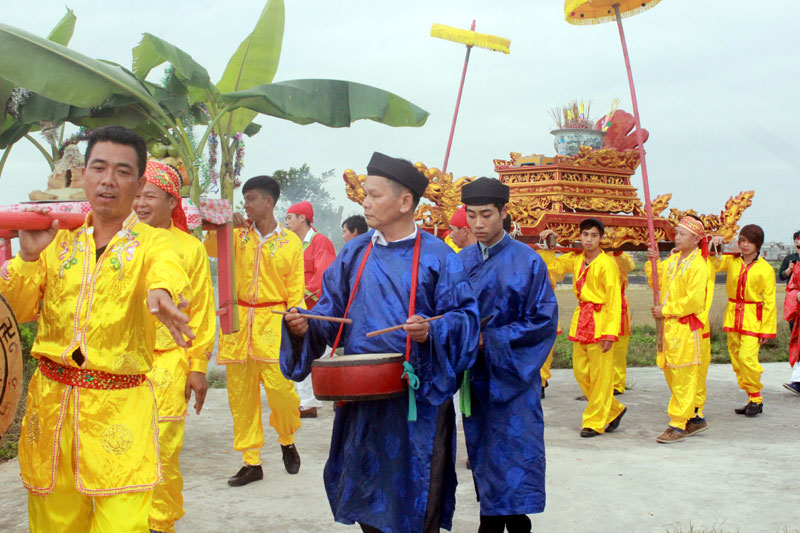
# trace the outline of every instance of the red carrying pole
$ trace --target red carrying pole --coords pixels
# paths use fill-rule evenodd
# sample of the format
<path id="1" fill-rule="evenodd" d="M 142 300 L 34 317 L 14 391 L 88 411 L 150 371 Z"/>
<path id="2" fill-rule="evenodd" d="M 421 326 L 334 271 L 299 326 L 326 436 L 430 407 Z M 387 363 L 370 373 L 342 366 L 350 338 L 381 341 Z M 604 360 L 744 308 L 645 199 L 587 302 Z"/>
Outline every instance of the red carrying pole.
<path id="1" fill-rule="evenodd" d="M 465 60 L 464 64 L 455 108 L 448 141 L 446 151 L 445 157 L 442 169 L 442 174 L 446 173 L 453 138 L 464 85 L 472 45 L 467 45 Z M 474 19 L 471 25 L 471 31 L 475 31 L 476 22 Z"/>
<path id="2" fill-rule="evenodd" d="M 657 250 L 650 196 L 648 177 L 640 118 L 630 62 L 619 8 L 619 4 L 614 4 L 614 8 L 628 77 L 636 128 L 636 135 L 642 171 L 643 190 L 645 198 L 645 211 L 647 219 L 649 242 L 650 248 Z M 657 263 L 656 258 L 651 258 L 653 295 L 654 305 L 660 305 L 660 300 Z M 660 350 L 662 341 L 661 328 L 662 324 L 661 320 L 656 320 L 658 332 L 657 338 Z"/>

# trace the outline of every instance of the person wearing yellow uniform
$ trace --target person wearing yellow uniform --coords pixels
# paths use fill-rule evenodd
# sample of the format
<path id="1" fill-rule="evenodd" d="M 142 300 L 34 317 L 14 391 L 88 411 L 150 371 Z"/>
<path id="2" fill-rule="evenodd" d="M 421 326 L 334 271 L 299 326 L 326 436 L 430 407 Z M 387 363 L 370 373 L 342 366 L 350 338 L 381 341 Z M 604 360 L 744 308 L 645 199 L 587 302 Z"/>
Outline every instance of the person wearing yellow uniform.
<path id="1" fill-rule="evenodd" d="M 611 256 L 615 261 L 619 270 L 621 293 L 621 325 L 617 340 L 612 348 L 614 355 L 614 394 L 624 394 L 626 387 L 626 357 L 631 333 L 630 318 L 629 301 L 626 294 L 626 290 L 628 285 L 628 273 L 634 270 L 635 264 L 633 259 L 630 254 L 620 251 L 615 251 Z"/>
<path id="2" fill-rule="evenodd" d="M 542 388 L 541 397 L 545 398 L 545 390 L 549 384 L 549 380 L 552 376 L 551 372 L 551 368 L 554 351 L 554 346 L 550 351 L 547 358 L 541 368 L 540 373 Z M 554 291 L 555 291 L 556 285 L 564 279 L 565 274 L 556 272 L 555 269 L 548 269 L 549 280 Z M 556 335 L 562 335 L 562 327 L 559 319 L 557 326 L 557 331 Z M 537 249 L 537 253 L 541 255 L 541 250 Z"/>
<path id="3" fill-rule="evenodd" d="M 210 272 L 208 256 L 202 243 L 188 232 L 186 217 L 181 205 L 181 179 L 177 171 L 168 165 L 148 160 L 145 172 L 146 183 L 134 202 L 134 210 L 140 221 L 154 227 L 169 230 L 175 239 L 189 278 L 193 297 L 187 311 L 190 318 L 189 326 L 196 333 L 196 339 L 189 349 L 178 346 L 164 327 L 158 327 L 153 368 L 148 374 L 154 388 L 158 407 L 159 451 L 164 479 L 155 489 L 150 514 L 150 529 L 156 532 L 174 532 L 174 523 L 184 515 L 182 494 L 183 480 L 180 471 L 179 456 L 183 445 L 185 422 L 191 391 L 195 392 L 195 409 L 197 414 L 201 412 L 208 386 L 205 375 L 215 340 L 216 319 L 213 287 Z"/>
<path id="4" fill-rule="evenodd" d="M 751 224 L 740 229 L 738 244 L 741 255 L 716 257 L 713 261 L 717 272 L 727 272 L 726 291 L 728 300 L 722 329 L 728 333 L 728 350 L 739 387 L 748 394 L 748 402 L 744 407 L 735 409 L 736 413 L 752 417 L 763 412 L 761 375 L 763 371 L 758 359 L 759 347 L 771 338 L 775 338 L 777 326 L 775 273 L 771 265 L 759 255 L 764 241 L 764 234 L 761 227 Z M 714 237 L 711 244 L 720 249 L 725 241 L 720 237 Z"/>
<path id="5" fill-rule="evenodd" d="M 240 330 L 236 333 L 220 335 L 218 363 L 226 367 L 228 399 L 234 425 L 234 450 L 243 452 L 244 466 L 227 482 L 231 486 L 241 486 L 263 478 L 260 452 L 265 443 L 261 412 L 260 383 L 264 386 L 271 412 L 270 424 L 278 434 L 285 468 L 291 474 L 296 474 L 300 467 L 300 457 L 294 442 L 294 435 L 301 425 L 299 409 L 300 402 L 293 383 L 282 375 L 279 364 L 282 317 L 271 311 L 283 311 L 291 307 L 304 307 L 305 280 L 302 243 L 296 235 L 278 223 L 274 215 L 274 207 L 280 196 L 280 186 L 276 180 L 267 176 L 258 176 L 247 181 L 242 189 L 249 224 L 239 214 L 233 215 L 236 225 L 246 225 L 234 232 L 233 244 L 235 260 L 236 294 L 239 312 Z M 217 256 L 216 235 L 210 234 L 205 244 L 210 256 Z"/>
<path id="6" fill-rule="evenodd" d="M 619 274 L 615 261 L 603 252 L 599 245 L 604 232 L 604 225 L 598 219 L 588 218 L 580 223 L 582 253 L 572 252 L 557 257 L 553 251 L 545 251 L 541 253 L 550 271 L 560 275 L 568 273 L 573 274 L 573 290 L 578 300 L 569 331 L 569 340 L 573 342 L 573 372 L 588 401 L 582 417 L 581 437 L 589 438 L 617 429 L 627 409 L 613 395 L 614 371 L 612 346 L 619 336 L 621 309 Z M 552 230 L 545 230 L 539 236 L 546 241 L 549 235 L 556 235 Z"/>
<path id="7" fill-rule="evenodd" d="M 191 293 L 174 238 L 166 231 L 140 223 L 130 209 L 143 180 L 147 149 L 143 140 L 130 130 L 109 125 L 90 134 L 83 173 L 85 192 L 92 209 L 82 226 L 73 230 L 59 230 L 57 220 L 45 231 L 20 231 L 20 253 L 0 269 L 0 291 L 22 323 L 38 317 L 38 333 L 31 352 L 39 364 L 30 382 L 18 450 L 22 482 L 29 493 L 28 508 L 31 533 L 148 531 L 148 519 L 154 487 L 163 479 L 158 453 L 157 414 L 153 389 L 146 375 L 152 368 L 158 320 L 165 324 L 177 344 L 185 347 L 194 337 L 188 325 L 189 318 L 178 309 L 191 299 Z"/>
<path id="8" fill-rule="evenodd" d="M 452 216 L 449 221 L 449 235 L 445 238 L 445 242 L 456 252 L 477 242 L 476 238 L 469 226 L 467 219 L 466 208 L 462 205 Z"/>
<path id="9" fill-rule="evenodd" d="M 698 376 L 698 381 L 695 402 L 695 414 L 693 418 L 688 421 L 691 424 L 705 427 L 704 407 L 707 399 L 707 375 L 711 360 L 710 319 L 710 310 L 713 300 L 716 278 L 716 271 L 714 265 L 711 261 L 710 257 L 707 257 L 708 271 L 705 306 L 703 314 L 700 318 L 704 325 L 701 337 L 701 358 Z M 704 246 L 708 246 L 709 237 L 706 235 Z M 695 218 L 693 215 L 686 215 Z"/>
<path id="10" fill-rule="evenodd" d="M 652 308 L 652 316 L 657 319 L 663 319 L 662 348 L 657 355 L 657 364 L 663 371 L 671 393 L 668 409 L 670 420 L 668 427 L 656 440 L 660 443 L 673 443 L 708 428 L 704 420 L 701 424 L 687 423 L 694 415 L 695 402 L 701 358 L 701 344 L 708 278 L 708 264 L 705 255 L 698 247 L 705 235 L 702 222 L 691 217 L 684 217 L 677 226 L 675 232 L 675 252 L 658 264 L 659 289 L 661 304 Z M 658 252 L 651 248 L 648 252 L 648 258 L 658 258 Z M 646 270 L 650 275 L 652 268 L 649 261 Z"/>

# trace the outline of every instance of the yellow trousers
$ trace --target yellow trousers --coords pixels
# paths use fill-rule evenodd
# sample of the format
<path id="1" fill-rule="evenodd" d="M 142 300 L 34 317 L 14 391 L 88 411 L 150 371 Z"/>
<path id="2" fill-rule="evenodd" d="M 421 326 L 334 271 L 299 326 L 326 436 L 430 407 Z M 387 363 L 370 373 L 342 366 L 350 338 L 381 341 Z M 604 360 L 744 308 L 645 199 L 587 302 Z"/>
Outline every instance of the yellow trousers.
<path id="1" fill-rule="evenodd" d="M 550 372 L 554 351 L 552 348 L 546 360 L 542 366 L 540 370 L 540 375 L 542 384 L 542 388 L 546 386 L 547 382 L 551 377 L 551 370 Z"/>
<path id="2" fill-rule="evenodd" d="M 671 392 L 671 396 L 668 407 L 668 414 L 670 418 L 670 425 L 679 429 L 685 429 L 687 421 L 694 416 L 694 411 L 700 365 L 693 364 L 676 368 L 668 366 L 664 366 L 664 375 Z"/>
<path id="3" fill-rule="evenodd" d="M 189 363 L 184 349 L 177 347 L 170 350 L 155 352 L 154 365 L 148 376 L 152 382 L 158 408 L 159 454 L 162 467 L 163 482 L 157 485 L 153 493 L 153 500 L 149 518 L 150 528 L 156 531 L 167 533 L 174 533 L 174 523 L 184 515 L 182 491 L 183 481 L 180 470 L 179 457 L 183 443 L 187 405 L 185 394 L 186 381 L 189 371 Z"/>
<path id="4" fill-rule="evenodd" d="M 613 396 L 614 356 L 611 350 L 603 353 L 600 343 L 584 344 L 573 342 L 573 370 L 575 378 L 588 400 L 588 404 L 584 411 L 582 419 L 582 428 L 590 428 L 602 434 L 605 430 L 606 426 L 620 414 L 626 408 Z"/>
<path id="5" fill-rule="evenodd" d="M 82 494 L 76 489 L 75 478 L 73 426 L 67 422 L 62 429 L 59 445 L 58 460 L 55 485 L 52 492 L 44 496 L 29 493 L 28 498 L 29 525 L 31 533 L 149 533 L 148 518 L 153 491 L 132 492 L 109 496 L 90 496 Z M 73 418 L 69 413 L 67 419 Z"/>
<path id="6" fill-rule="evenodd" d="M 293 382 L 284 377 L 277 362 L 273 363 L 262 362 L 248 358 L 245 364 L 226 364 L 228 398 L 234 426 L 234 450 L 243 452 L 243 458 L 246 465 L 261 465 L 260 452 L 265 442 L 262 423 L 260 388 L 259 383 L 263 384 L 271 412 L 270 417 L 270 424 L 278 434 L 280 445 L 291 445 L 294 441 L 294 435 L 301 425 L 299 414 L 299 399 Z"/>
<path id="7" fill-rule="evenodd" d="M 626 358 L 630 336 L 631 335 L 620 335 L 612 347 L 614 362 L 614 390 L 621 392 L 625 392 L 626 388 Z"/>
<path id="8" fill-rule="evenodd" d="M 728 348 L 733 369 L 737 377 L 737 382 L 741 389 L 748 393 L 749 401 L 757 403 L 762 403 L 761 391 L 763 387 L 760 380 L 763 369 L 758 359 L 759 347 L 759 338 L 732 332 L 728 332 Z"/>
<path id="9" fill-rule="evenodd" d="M 707 397 L 707 375 L 711 358 L 711 342 L 709 337 L 703 337 L 701 340 L 701 352 L 700 365 L 698 369 L 697 384 L 695 399 L 695 407 L 698 417 L 704 417 L 704 408 Z"/>

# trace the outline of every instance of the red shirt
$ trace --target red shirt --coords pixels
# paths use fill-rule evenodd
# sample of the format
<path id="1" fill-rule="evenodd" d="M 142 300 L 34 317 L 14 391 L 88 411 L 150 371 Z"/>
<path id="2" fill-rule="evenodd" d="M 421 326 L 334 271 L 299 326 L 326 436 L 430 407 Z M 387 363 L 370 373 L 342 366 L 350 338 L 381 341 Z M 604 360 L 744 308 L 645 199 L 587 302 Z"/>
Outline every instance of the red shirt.
<path id="1" fill-rule="evenodd" d="M 331 241 L 322 234 L 315 232 L 312 237 L 310 242 L 303 242 L 304 252 L 305 294 L 305 301 L 307 309 L 311 309 L 317 302 L 321 294 L 321 289 L 323 273 L 334 260 L 336 256 L 335 250 Z"/>

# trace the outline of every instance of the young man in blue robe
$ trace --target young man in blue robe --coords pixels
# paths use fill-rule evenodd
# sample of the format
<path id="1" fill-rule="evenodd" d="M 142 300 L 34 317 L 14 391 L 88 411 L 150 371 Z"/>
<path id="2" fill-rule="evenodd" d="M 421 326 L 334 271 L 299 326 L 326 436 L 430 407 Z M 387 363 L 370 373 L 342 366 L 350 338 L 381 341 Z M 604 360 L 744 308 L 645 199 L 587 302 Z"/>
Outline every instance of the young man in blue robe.
<path id="1" fill-rule="evenodd" d="M 512 533 L 531 532 L 531 522 L 526 514 L 543 512 L 545 505 L 545 459 L 540 369 L 554 344 L 557 330 L 558 307 L 544 261 L 529 246 L 511 239 L 503 228 L 510 188 L 495 179 L 482 177 L 462 188 L 462 201 L 466 206 L 467 220 L 478 242 L 464 249 L 459 253 L 477 297 L 482 319 L 490 318 L 483 328 L 477 360 L 470 372 L 471 394 L 471 415 L 463 418 L 467 449 L 480 505 L 480 533 L 502 533 L 505 529 Z"/>
<path id="2" fill-rule="evenodd" d="M 455 415 L 452 398 L 459 384 L 458 378 L 475 362 L 479 333 L 478 307 L 461 261 L 444 242 L 416 228 L 413 211 L 429 182 L 409 161 L 392 158 L 376 152 L 367 167 L 368 175 L 363 186 L 366 195 L 363 205 L 367 222 L 374 230 L 350 240 L 324 274 L 320 300 L 312 311 L 293 310 L 285 317 L 280 362 L 284 375 L 299 382 L 310 373 L 312 360 L 320 357 L 327 346 L 335 346 L 341 325 L 303 317 L 303 313 L 343 317 L 351 299 L 347 316 L 354 321 L 340 329 L 345 354 L 408 353 L 412 386 L 417 376 L 419 387 L 408 391 L 415 398 L 416 421 L 410 403 L 410 395 L 374 401 L 347 402 L 336 409 L 330 452 L 324 471 L 324 482 L 335 521 L 346 524 L 359 523 L 363 531 L 391 533 L 450 530 L 455 506 Z M 415 305 L 410 313 L 411 282 L 416 246 L 419 252 Z M 405 323 L 402 330 L 367 338 L 366 332 Z M 444 317 L 429 323 L 422 319 L 439 315 Z"/>

